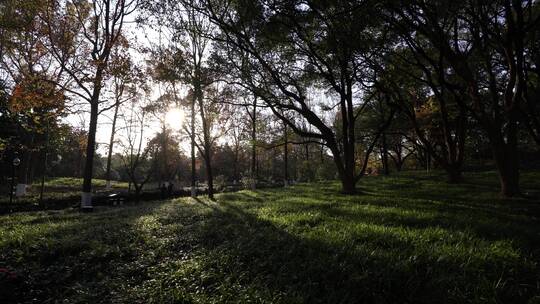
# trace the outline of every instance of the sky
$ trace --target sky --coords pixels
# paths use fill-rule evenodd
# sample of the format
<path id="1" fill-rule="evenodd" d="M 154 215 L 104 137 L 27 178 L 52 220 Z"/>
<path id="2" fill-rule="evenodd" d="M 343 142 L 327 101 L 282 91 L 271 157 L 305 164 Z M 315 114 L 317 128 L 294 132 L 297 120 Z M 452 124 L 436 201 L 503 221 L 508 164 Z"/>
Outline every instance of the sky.
<path id="1" fill-rule="evenodd" d="M 179 134 L 183 125 L 185 116 L 183 109 L 176 107 L 171 107 L 159 117 L 149 117 L 147 120 L 148 126 L 144 131 L 144 142 L 146 142 L 162 129 L 162 123 L 166 124 L 167 128 L 171 129 Z M 135 23 L 135 16 L 125 23 L 125 31 L 131 43 L 140 47 L 147 47 L 159 41 L 159 36 L 157 32 L 147 27 Z M 100 115 L 98 119 L 98 126 L 96 135 L 97 149 L 96 151 L 103 156 L 107 156 L 111 133 L 113 110 L 110 110 Z M 65 122 L 75 127 L 88 130 L 89 117 L 89 113 L 85 112 L 83 113 L 71 114 L 64 118 Z M 155 100 L 164 93 L 162 87 L 159 83 L 150 82 L 151 92 L 149 98 Z M 138 51 L 131 48 L 130 53 L 134 61 L 144 65 L 145 57 Z M 117 120 L 117 134 L 116 139 L 121 141 L 124 136 L 122 122 Z M 181 140 L 180 147 L 186 154 L 190 149 L 190 143 L 186 140 Z M 113 153 L 120 153 L 122 149 L 121 145 L 115 144 L 113 147 Z"/>
<path id="2" fill-rule="evenodd" d="M 136 23 L 136 14 L 126 23 L 125 28 L 128 39 L 132 45 L 149 48 L 162 42 L 166 43 L 161 33 L 147 26 L 141 25 Z M 171 108 L 159 117 L 152 117 L 144 131 L 145 143 L 159 132 L 162 128 L 163 121 L 166 126 L 180 134 L 184 120 L 186 116 L 184 112 L 181 108 Z M 96 137 L 97 147 L 97 151 L 101 156 L 106 156 L 108 152 L 108 144 L 110 140 L 111 130 L 111 118 L 113 111 L 111 110 L 102 114 L 98 119 L 98 125 Z M 83 114 L 69 115 L 65 120 L 70 124 L 79 128 L 88 129 L 88 113 Z M 164 88 L 159 83 L 151 82 L 151 91 L 149 98 L 155 100 L 164 93 Z M 318 91 L 314 93 L 313 100 L 327 104 L 331 104 L 331 97 L 326 95 L 323 91 Z M 180 142 L 180 149 L 189 155 L 190 147 L 190 142 L 185 134 L 181 134 L 185 136 L 179 136 Z M 134 61 L 144 64 L 145 59 L 142 53 L 134 49 L 130 51 Z M 115 144 L 113 153 L 118 153 L 122 151 L 122 146 Z M 121 139 L 123 135 L 121 130 L 117 132 L 117 139 Z M 326 115 L 333 115 L 330 112 Z M 221 141 L 226 141 L 223 137 Z M 122 128 L 120 121 L 120 130 Z"/>

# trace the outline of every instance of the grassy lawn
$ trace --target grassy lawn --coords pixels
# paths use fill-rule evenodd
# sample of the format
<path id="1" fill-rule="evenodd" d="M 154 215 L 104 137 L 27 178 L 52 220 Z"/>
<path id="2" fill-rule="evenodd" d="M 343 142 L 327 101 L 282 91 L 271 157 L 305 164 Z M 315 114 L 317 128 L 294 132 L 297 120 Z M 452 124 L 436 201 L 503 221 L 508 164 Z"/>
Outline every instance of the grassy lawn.
<path id="1" fill-rule="evenodd" d="M 82 186 L 83 178 L 61 177 L 51 178 L 44 181 L 44 199 L 61 199 L 67 197 L 79 197 Z M 38 203 L 41 189 L 41 180 L 34 182 L 28 189 L 27 195 L 21 198 L 14 197 L 13 203 L 29 204 L 27 203 Z M 9 202 L 9 185 L 5 184 L 0 187 L 0 204 Z M 92 182 L 94 190 L 98 192 L 105 191 L 106 189 L 106 181 L 102 179 L 93 179 Z M 127 190 L 128 186 L 128 182 L 120 182 L 114 181 L 110 184 L 113 190 Z"/>
<path id="2" fill-rule="evenodd" d="M 540 203 L 532 199 L 501 200 L 498 196 L 496 179 L 493 173 L 468 175 L 464 185 L 446 185 L 438 174 L 408 173 L 395 177 L 367 177 L 358 184 L 363 194 L 352 196 L 340 196 L 338 183 L 322 183 L 299 185 L 289 188 L 219 194 L 216 203 L 203 198 L 195 200 L 188 198 L 147 203 L 123 208 L 98 208 L 93 214 L 81 214 L 72 210 L 15 214 L 0 217 L 0 267 L 15 274 L 0 274 L 2 295 L 21 302 L 51 303 L 302 303 L 540 303 Z M 535 195 L 540 193 L 539 172 L 523 174 L 525 192 Z"/>

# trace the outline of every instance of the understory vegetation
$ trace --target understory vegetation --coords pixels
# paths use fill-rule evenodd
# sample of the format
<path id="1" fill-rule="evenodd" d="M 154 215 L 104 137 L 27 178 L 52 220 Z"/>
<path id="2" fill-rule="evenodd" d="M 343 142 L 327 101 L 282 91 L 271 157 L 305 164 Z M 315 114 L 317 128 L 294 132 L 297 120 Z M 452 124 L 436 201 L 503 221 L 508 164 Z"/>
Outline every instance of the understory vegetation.
<path id="1" fill-rule="evenodd" d="M 0 217 L 0 258 L 1 302 L 53 303 L 401 303 L 538 303 L 540 299 L 540 247 L 537 242 L 540 232 L 538 195 L 540 172 L 524 172 L 522 186 L 525 198 L 502 199 L 496 194 L 497 180 L 495 172 L 467 174 L 462 185 L 445 184 L 443 173 L 405 173 L 390 177 L 365 177 L 359 183 L 360 194 L 343 196 L 337 182 L 300 184 L 284 189 L 272 189 L 220 194 L 212 201 L 204 197 L 148 202 L 121 208 L 99 207 L 91 215 L 72 210 L 20 213 Z"/>

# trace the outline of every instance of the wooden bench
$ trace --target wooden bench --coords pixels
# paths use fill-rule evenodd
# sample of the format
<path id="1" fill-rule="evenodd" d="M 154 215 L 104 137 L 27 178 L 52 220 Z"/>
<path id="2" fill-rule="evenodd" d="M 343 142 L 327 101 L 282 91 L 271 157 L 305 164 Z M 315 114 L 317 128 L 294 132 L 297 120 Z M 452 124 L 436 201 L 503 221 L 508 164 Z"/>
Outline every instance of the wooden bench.
<path id="1" fill-rule="evenodd" d="M 112 193 L 107 196 L 107 202 L 113 205 L 114 206 L 119 205 L 123 205 L 124 201 L 125 201 L 125 197 L 119 193 Z"/>

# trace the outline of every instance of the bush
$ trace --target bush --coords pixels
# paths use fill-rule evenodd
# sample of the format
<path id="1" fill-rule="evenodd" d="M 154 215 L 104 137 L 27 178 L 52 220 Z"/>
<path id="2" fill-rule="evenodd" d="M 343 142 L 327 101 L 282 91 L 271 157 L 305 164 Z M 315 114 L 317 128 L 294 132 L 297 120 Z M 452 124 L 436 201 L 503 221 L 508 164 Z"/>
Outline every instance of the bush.
<path id="1" fill-rule="evenodd" d="M 298 179 L 303 182 L 307 182 L 312 181 L 315 179 L 316 173 L 316 169 L 312 162 L 308 161 L 302 161 L 299 168 L 298 175 Z"/>
<path id="2" fill-rule="evenodd" d="M 316 171 L 316 179 L 320 181 L 327 180 L 337 179 L 336 176 L 337 174 L 335 166 L 332 162 L 326 162 L 319 165 Z"/>
<path id="3" fill-rule="evenodd" d="M 250 190 L 255 188 L 257 183 L 256 179 L 253 178 L 249 176 L 243 176 L 241 180 L 241 182 L 243 186 L 244 189 L 246 189 Z"/>
<path id="4" fill-rule="evenodd" d="M 216 190 L 221 191 L 226 187 L 226 177 L 223 175 L 219 175 L 214 178 L 214 184 L 216 188 Z"/>

